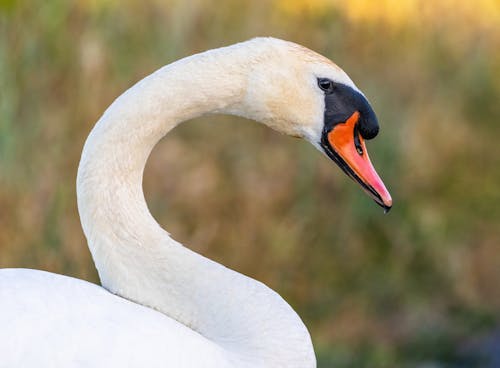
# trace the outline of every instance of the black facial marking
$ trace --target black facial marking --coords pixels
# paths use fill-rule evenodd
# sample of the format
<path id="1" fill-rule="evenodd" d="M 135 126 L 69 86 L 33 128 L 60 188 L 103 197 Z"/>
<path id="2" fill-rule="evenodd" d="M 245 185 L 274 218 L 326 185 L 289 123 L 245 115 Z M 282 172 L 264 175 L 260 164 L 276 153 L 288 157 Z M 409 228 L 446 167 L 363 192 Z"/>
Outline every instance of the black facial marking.
<path id="1" fill-rule="evenodd" d="M 358 131 L 364 139 L 372 139 L 378 134 L 379 128 L 377 117 L 367 100 L 364 96 L 350 87 L 340 83 L 334 82 L 325 78 L 318 78 L 318 84 L 325 94 L 324 128 L 328 133 L 335 125 L 345 122 L 356 110 L 361 114 L 357 126 Z M 332 84 L 328 86 L 327 80 Z"/>
<path id="2" fill-rule="evenodd" d="M 354 144 L 359 155 L 364 154 L 359 136 L 361 135 L 364 139 L 372 139 L 378 134 L 379 128 L 378 122 L 375 113 L 364 96 L 350 87 L 340 83 L 337 83 L 325 78 L 318 78 L 318 87 L 324 91 L 325 97 L 324 126 L 320 144 L 326 153 L 350 178 L 359 183 L 366 192 L 370 194 L 376 203 L 383 207 L 386 213 L 391 208 L 385 205 L 379 193 L 370 185 L 364 182 L 335 150 L 332 148 L 328 139 L 328 135 L 337 124 L 345 123 L 357 110 L 360 114 L 358 122 L 354 127 Z"/>

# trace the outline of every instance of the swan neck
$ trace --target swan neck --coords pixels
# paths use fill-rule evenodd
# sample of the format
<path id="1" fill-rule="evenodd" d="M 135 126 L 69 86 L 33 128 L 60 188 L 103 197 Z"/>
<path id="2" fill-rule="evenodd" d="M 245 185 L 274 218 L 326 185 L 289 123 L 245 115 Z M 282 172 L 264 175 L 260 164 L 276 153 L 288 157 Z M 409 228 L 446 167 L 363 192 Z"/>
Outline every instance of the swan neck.
<path id="1" fill-rule="evenodd" d="M 260 283 L 226 268 L 191 251 L 174 240 L 162 229 L 149 212 L 142 189 L 142 177 L 147 158 L 156 143 L 179 123 L 211 112 L 224 112 L 248 117 L 245 106 L 246 82 L 254 61 L 250 60 L 245 47 L 237 46 L 214 50 L 186 58 L 164 67 L 139 82 L 114 101 L 96 124 L 85 144 L 77 176 L 78 207 L 84 232 L 103 286 L 112 292 L 138 303 L 155 309 L 174 319 L 249 362 L 249 366 L 315 367 L 315 360 L 309 335 L 299 317 L 277 294 Z"/>
<path id="2" fill-rule="evenodd" d="M 245 78 L 245 65 L 240 54 L 231 50 L 219 49 L 185 58 L 162 68 L 140 81 L 115 100 L 105 112 L 89 135 L 84 147 L 77 177 L 77 188 L 78 206 L 84 231 L 103 283 L 106 287 L 106 270 L 110 268 L 100 262 L 102 258 L 98 251 L 106 236 L 118 239 L 121 245 L 128 246 L 131 239 L 145 246 L 158 246 L 150 238 L 152 233 L 163 238 L 164 232 L 152 217 L 147 207 L 142 190 L 143 171 L 148 157 L 156 143 L 179 123 L 207 113 L 229 110 L 237 110 L 244 96 Z"/>

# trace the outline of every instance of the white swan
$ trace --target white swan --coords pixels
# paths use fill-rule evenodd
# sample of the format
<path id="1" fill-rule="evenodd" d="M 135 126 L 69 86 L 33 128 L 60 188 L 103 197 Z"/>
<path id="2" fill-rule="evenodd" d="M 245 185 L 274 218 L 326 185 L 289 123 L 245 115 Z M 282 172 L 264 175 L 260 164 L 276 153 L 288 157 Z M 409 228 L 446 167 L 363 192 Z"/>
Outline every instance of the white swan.
<path id="1" fill-rule="evenodd" d="M 271 38 L 258 38 L 246 42 L 198 54 L 167 65 L 133 86 L 110 106 L 93 129 L 84 147 L 77 178 L 78 206 L 82 223 L 103 287 L 80 280 L 36 270 L 6 269 L 0 271 L 0 367 L 177 367 L 181 368 L 270 367 L 305 368 L 317 367 L 309 333 L 299 317 L 279 295 L 261 283 L 194 253 L 171 238 L 157 223 L 148 210 L 142 191 L 143 169 L 153 146 L 171 129 L 181 122 L 208 113 L 234 114 L 259 121 L 283 133 L 305 138 L 332 159 L 387 210 L 393 201 L 370 163 L 363 138 L 373 138 L 379 129 L 376 118 L 366 99 L 343 71 L 329 60 L 299 45 Z"/>

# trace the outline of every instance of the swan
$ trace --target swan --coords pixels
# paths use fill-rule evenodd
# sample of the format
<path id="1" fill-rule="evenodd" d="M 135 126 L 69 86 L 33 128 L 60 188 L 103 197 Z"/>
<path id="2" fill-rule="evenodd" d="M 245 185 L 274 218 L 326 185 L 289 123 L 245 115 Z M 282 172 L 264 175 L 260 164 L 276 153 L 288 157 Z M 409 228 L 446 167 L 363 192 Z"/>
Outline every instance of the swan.
<path id="1" fill-rule="evenodd" d="M 82 226 L 103 287 L 82 280 L 37 270 L 21 269 L 4 269 L 0 271 L 0 367 L 112 367 L 245 368 L 266 367 L 316 368 L 316 360 L 309 332 L 297 314 L 278 294 L 260 282 L 229 269 L 190 250 L 170 237 L 150 214 L 142 191 L 142 178 L 146 161 L 154 145 L 179 123 L 209 113 L 232 114 L 261 122 L 279 132 L 305 139 L 332 160 L 385 210 L 390 209 L 393 200 L 370 162 L 364 141 L 377 135 L 379 127 L 376 117 L 366 98 L 344 71 L 328 59 L 300 45 L 273 38 L 257 38 L 190 56 L 163 67 L 140 81 L 115 100 L 95 125 L 84 145 L 77 176 L 77 197 Z"/>

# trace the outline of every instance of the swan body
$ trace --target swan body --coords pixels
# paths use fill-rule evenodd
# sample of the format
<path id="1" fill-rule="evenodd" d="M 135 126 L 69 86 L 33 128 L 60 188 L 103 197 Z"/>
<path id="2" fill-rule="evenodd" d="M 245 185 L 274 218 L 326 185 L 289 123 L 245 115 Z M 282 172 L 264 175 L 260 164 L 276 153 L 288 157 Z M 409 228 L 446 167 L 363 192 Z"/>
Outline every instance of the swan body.
<path id="1" fill-rule="evenodd" d="M 182 324 L 156 311 L 112 294 L 103 288 L 86 281 L 42 271 L 23 269 L 4 269 L 0 277 L 0 298 L 2 302 L 0 318 L 0 367 L 179 367 L 234 367 L 230 359 L 221 348 Z"/>
<path id="2" fill-rule="evenodd" d="M 176 367 L 183 368 L 206 367 L 261 367 L 314 368 L 316 363 L 310 336 L 301 319 L 279 295 L 263 284 L 236 272 L 191 251 L 170 237 L 154 219 L 147 208 L 142 189 L 142 176 L 146 161 L 154 145 L 179 123 L 207 113 L 232 114 L 259 121 L 280 132 L 306 139 L 333 160 L 382 206 L 389 209 L 392 202 L 387 191 L 371 166 L 363 139 L 370 139 L 379 131 L 376 119 L 366 99 L 344 72 L 329 60 L 299 45 L 271 38 L 258 38 L 246 42 L 194 55 L 163 67 L 138 83 L 113 102 L 97 123 L 85 143 L 77 177 L 78 206 L 83 228 L 102 283 L 103 288 L 77 279 L 35 270 L 9 269 L 0 271 L 0 360 L 0 366 L 51 366 L 58 367 L 79 366 Z"/>

